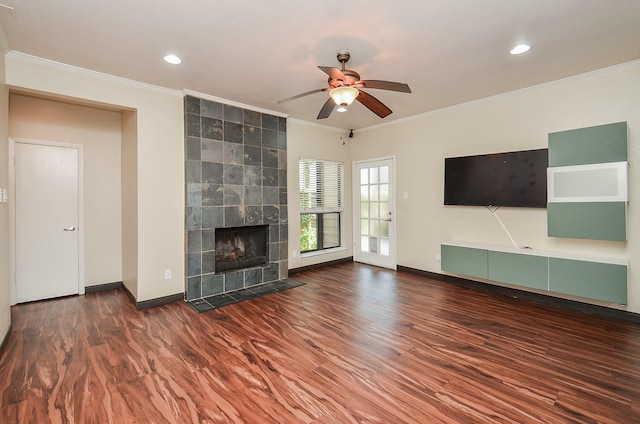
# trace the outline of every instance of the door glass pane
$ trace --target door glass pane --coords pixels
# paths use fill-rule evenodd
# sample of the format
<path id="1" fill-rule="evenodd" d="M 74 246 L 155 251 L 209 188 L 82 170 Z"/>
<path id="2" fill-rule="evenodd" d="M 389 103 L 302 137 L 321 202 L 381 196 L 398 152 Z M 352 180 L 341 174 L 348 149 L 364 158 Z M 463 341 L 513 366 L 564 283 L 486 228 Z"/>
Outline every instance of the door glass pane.
<path id="1" fill-rule="evenodd" d="M 384 256 L 389 256 L 390 252 L 389 239 L 387 238 L 381 238 L 380 241 L 380 254 Z"/>
<path id="2" fill-rule="evenodd" d="M 369 227 L 370 232 L 369 234 L 373 236 L 378 236 L 379 234 L 379 221 L 375 220 L 372 220 L 368 223 L 370 223 L 370 229 Z"/>
<path id="3" fill-rule="evenodd" d="M 367 219 L 361 219 L 361 225 L 360 223 L 361 228 L 360 230 L 361 234 L 365 235 L 369 234 L 369 220 Z"/>
<path id="4" fill-rule="evenodd" d="M 388 184 L 381 184 L 380 187 L 379 199 L 382 201 L 389 201 L 389 188 Z"/>
<path id="5" fill-rule="evenodd" d="M 360 216 L 361 218 L 365 218 L 369 217 L 369 203 L 367 202 L 361 202 L 360 209 Z"/>
<path id="6" fill-rule="evenodd" d="M 379 180 L 378 175 L 378 168 L 376 167 L 372 167 L 374 168 L 370 168 L 370 184 L 377 184 Z"/>
<path id="7" fill-rule="evenodd" d="M 381 219 L 387 219 L 391 218 L 389 214 L 389 203 L 387 202 L 380 202 L 379 205 L 379 215 Z"/>
<path id="8" fill-rule="evenodd" d="M 364 185 L 362 186 L 361 187 L 361 201 L 367 201 L 369 200 L 369 196 L 368 192 L 369 186 L 365 185 Z"/>
<path id="9" fill-rule="evenodd" d="M 380 167 L 380 173 L 379 182 L 382 183 L 389 183 L 389 167 L 387 166 L 384 166 Z"/>
<path id="10" fill-rule="evenodd" d="M 368 184 L 368 169 L 364 168 L 360 170 L 360 184 L 364 185 Z"/>
<path id="11" fill-rule="evenodd" d="M 380 221 L 380 235 L 383 237 L 389 237 L 389 222 L 385 221 Z"/>
<path id="12" fill-rule="evenodd" d="M 369 252 L 369 237 L 367 236 L 361 236 L 361 245 L 360 250 L 363 252 Z"/>
<path id="13" fill-rule="evenodd" d="M 378 193 L 379 187 L 378 185 L 371 185 L 370 188 L 370 198 L 369 200 L 373 201 L 377 201 L 379 197 Z"/>
<path id="14" fill-rule="evenodd" d="M 379 213 L 379 209 L 378 207 L 379 203 L 377 202 L 371 202 L 370 205 L 370 218 L 374 219 L 378 219 L 380 217 Z"/>
<path id="15" fill-rule="evenodd" d="M 370 237 L 369 240 L 369 251 L 372 253 L 378 253 L 378 248 L 377 244 L 378 240 L 376 237 Z"/>

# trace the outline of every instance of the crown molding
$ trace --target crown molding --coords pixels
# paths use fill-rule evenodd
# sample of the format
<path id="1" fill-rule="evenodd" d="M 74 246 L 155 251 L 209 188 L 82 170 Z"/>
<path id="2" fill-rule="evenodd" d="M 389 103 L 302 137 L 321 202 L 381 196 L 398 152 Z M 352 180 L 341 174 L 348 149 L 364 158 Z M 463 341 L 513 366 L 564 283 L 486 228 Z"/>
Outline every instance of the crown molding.
<path id="1" fill-rule="evenodd" d="M 136 88 L 148 90 L 174 96 L 182 97 L 182 91 L 163 87 L 151 84 L 133 80 L 83 68 L 43 58 L 12 50 L 5 55 L 7 59 L 20 61 L 34 64 L 54 69 L 60 70 L 115 83 L 129 86 Z"/>
<path id="2" fill-rule="evenodd" d="M 640 66 L 640 60 L 634 60 L 584 73 L 571 76 L 511 91 L 456 104 L 414 115 L 409 116 L 392 121 L 373 125 L 357 130 L 363 132 L 378 129 L 386 126 L 398 124 L 454 109 L 478 104 L 497 99 L 534 91 L 563 84 L 613 72 L 618 70 Z"/>

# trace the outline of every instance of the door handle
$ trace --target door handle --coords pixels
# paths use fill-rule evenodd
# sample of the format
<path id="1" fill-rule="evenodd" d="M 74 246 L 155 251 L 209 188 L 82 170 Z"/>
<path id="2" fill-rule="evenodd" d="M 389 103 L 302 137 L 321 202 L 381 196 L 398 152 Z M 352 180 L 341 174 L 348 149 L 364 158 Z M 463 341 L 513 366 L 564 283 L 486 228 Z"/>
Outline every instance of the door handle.
<path id="1" fill-rule="evenodd" d="M 63 231 L 75 231 L 76 229 L 76 227 L 74 226 L 70 226 L 68 227 L 63 229 Z"/>
<path id="2" fill-rule="evenodd" d="M 381 220 L 383 221 L 390 222 L 393 220 L 390 218 L 386 219 Z"/>

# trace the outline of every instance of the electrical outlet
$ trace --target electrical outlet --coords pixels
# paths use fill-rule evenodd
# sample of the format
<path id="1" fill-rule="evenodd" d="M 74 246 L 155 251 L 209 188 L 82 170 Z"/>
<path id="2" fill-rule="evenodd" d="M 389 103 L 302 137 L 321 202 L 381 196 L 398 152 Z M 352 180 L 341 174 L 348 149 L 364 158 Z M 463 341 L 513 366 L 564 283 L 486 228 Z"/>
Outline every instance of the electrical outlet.
<path id="1" fill-rule="evenodd" d="M 436 259 L 437 261 L 441 261 L 441 255 L 440 253 L 436 253 Z"/>
<path id="2" fill-rule="evenodd" d="M 168 269 L 164 271 L 164 276 L 165 280 L 170 280 L 172 277 L 172 271 L 169 269 Z"/>
<path id="3" fill-rule="evenodd" d="M 297 257 L 298 253 L 297 250 L 293 250 L 292 253 L 292 257 L 295 257 L 293 258 Z"/>

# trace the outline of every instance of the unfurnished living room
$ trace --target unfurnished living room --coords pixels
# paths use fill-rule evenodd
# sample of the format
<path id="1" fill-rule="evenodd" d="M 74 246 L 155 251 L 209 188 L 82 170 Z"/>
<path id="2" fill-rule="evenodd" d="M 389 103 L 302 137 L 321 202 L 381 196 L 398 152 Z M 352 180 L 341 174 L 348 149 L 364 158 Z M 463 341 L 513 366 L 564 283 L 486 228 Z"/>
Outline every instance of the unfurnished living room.
<path id="1" fill-rule="evenodd" d="M 84 2 L 77 0 L 0 0 L 0 423 L 640 423 L 640 180 L 635 166 L 640 160 L 640 3 L 636 0 L 556 0 L 294 1 Z"/>

